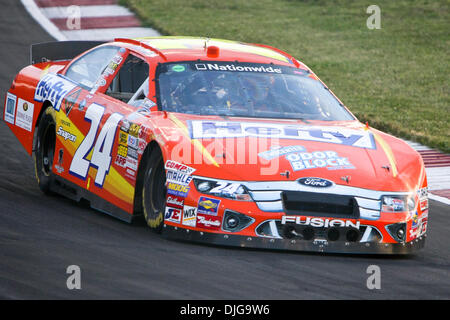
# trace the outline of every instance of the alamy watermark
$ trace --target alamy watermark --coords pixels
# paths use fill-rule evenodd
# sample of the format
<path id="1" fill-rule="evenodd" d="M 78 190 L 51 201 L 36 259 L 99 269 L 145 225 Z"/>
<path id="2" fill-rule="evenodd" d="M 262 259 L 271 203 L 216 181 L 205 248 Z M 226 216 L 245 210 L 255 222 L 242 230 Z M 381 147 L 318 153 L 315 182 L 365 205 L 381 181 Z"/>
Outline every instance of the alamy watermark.
<path id="1" fill-rule="evenodd" d="M 81 28 L 81 7 L 76 5 L 72 5 L 68 7 L 67 7 L 66 11 L 67 15 L 66 25 L 69 30 L 80 30 Z"/>
<path id="2" fill-rule="evenodd" d="M 381 29 L 381 10 L 379 6 L 375 5 L 369 5 L 371 6 L 367 7 L 366 12 L 367 14 L 371 14 L 366 21 L 366 24 L 367 28 L 372 30 L 375 29 Z"/>
<path id="3" fill-rule="evenodd" d="M 71 265 L 67 267 L 66 272 L 66 273 L 70 275 L 67 279 L 66 284 L 66 285 L 69 290 L 77 289 L 81 289 L 81 270 L 79 266 L 77 265 Z"/>
<path id="4" fill-rule="evenodd" d="M 381 270 L 379 266 L 375 265 L 369 265 L 366 270 L 366 273 L 370 276 L 367 278 L 366 285 L 369 290 L 373 290 L 375 289 L 380 290 L 381 288 Z"/>

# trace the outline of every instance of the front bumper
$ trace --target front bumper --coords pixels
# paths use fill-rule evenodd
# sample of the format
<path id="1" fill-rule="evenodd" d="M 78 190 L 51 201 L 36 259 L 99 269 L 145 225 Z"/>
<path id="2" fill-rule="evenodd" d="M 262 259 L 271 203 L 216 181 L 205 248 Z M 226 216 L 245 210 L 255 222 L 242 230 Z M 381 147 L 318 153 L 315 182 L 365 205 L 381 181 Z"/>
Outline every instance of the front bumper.
<path id="1" fill-rule="evenodd" d="M 415 191 L 405 192 L 387 192 L 399 196 L 416 196 L 416 211 L 389 213 L 381 211 L 381 200 L 385 192 L 335 184 L 323 189 L 304 186 L 295 181 L 247 182 L 234 182 L 243 185 L 251 196 L 253 201 L 238 201 L 200 193 L 193 186 L 184 202 L 184 208 L 172 209 L 172 204 L 168 203 L 169 209 L 166 214 L 164 234 L 169 238 L 220 245 L 256 248 L 317 252 L 369 254 L 410 254 L 424 247 L 428 217 L 427 207 L 418 204 L 419 198 Z M 171 211 L 177 211 L 178 215 L 172 215 Z M 203 180 L 211 179 L 199 177 Z"/>
<path id="2" fill-rule="evenodd" d="M 271 238 L 246 236 L 234 234 L 229 234 L 213 233 L 180 228 L 165 224 L 163 230 L 163 236 L 169 239 L 199 242 L 208 244 L 250 248 L 260 248 L 265 249 L 328 253 L 367 254 L 391 254 L 398 255 L 411 254 L 423 248 L 425 243 L 426 234 L 415 239 L 409 242 L 397 243 L 355 242 L 332 242 L 326 241 L 277 239 Z"/>

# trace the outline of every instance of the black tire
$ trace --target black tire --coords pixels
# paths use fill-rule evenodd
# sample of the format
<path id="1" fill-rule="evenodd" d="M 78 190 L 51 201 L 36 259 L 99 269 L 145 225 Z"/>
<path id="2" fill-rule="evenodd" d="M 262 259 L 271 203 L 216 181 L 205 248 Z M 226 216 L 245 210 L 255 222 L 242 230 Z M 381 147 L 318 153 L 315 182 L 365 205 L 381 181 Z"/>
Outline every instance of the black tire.
<path id="1" fill-rule="evenodd" d="M 150 228 L 159 234 L 162 230 L 164 219 L 166 196 L 166 185 L 165 187 L 166 177 L 163 158 L 160 149 L 157 147 L 152 150 L 148 160 L 145 164 L 145 168 L 143 178 L 142 191 L 141 195 L 142 201 L 142 211 L 147 224 Z"/>
<path id="2" fill-rule="evenodd" d="M 44 110 L 39 123 L 34 148 L 34 154 L 35 172 L 39 187 L 42 192 L 46 194 L 50 194 L 50 187 L 52 176 L 53 158 L 54 158 L 56 138 L 56 126 L 54 118 L 54 110 L 51 106 Z"/>

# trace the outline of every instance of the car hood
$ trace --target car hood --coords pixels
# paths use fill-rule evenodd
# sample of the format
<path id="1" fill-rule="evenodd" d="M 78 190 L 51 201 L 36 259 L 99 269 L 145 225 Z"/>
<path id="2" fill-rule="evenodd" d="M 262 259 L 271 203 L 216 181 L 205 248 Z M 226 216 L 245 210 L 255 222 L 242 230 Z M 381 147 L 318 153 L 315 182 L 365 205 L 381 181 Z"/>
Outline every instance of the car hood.
<path id="1" fill-rule="evenodd" d="M 166 113 L 165 120 L 160 122 L 158 128 L 160 142 L 163 146 L 165 159 L 170 159 L 184 163 L 196 169 L 194 175 L 222 179 L 240 181 L 287 181 L 307 177 L 317 177 L 332 181 L 336 184 L 383 191 L 409 191 L 417 189 L 424 173 L 423 162 L 419 154 L 401 140 L 355 121 L 315 121 L 264 119 L 211 116 L 197 116 L 174 113 Z"/>

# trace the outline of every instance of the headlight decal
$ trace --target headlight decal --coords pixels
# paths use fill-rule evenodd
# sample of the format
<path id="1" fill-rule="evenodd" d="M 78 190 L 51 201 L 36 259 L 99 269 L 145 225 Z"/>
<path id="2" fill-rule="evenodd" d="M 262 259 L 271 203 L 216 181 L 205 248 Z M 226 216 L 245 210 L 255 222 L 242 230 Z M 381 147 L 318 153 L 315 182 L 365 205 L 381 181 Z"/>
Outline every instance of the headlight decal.
<path id="1" fill-rule="evenodd" d="M 219 197 L 227 198 L 235 200 L 246 201 L 252 201 L 250 195 L 245 187 L 239 183 L 234 182 L 222 181 L 210 180 L 194 178 L 194 184 L 197 190 L 202 193 Z"/>
<path id="2" fill-rule="evenodd" d="M 383 212 L 410 212 L 415 210 L 415 201 L 413 197 L 403 196 L 394 196 L 386 195 L 382 197 L 382 208 L 381 208 Z"/>

